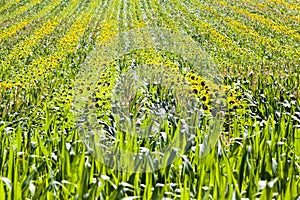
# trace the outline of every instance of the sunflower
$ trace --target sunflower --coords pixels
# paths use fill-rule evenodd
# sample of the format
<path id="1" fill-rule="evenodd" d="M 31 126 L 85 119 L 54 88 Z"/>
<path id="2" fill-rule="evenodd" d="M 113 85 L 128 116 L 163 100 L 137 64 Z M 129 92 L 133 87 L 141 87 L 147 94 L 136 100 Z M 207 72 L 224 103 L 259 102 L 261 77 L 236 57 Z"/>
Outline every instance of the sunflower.
<path id="1" fill-rule="evenodd" d="M 232 109 L 236 110 L 237 109 L 240 107 L 239 103 L 235 102 L 237 103 L 232 104 Z"/>
<path id="2" fill-rule="evenodd" d="M 209 95 L 207 94 L 203 94 L 201 97 L 201 99 L 204 104 L 208 104 L 209 100 Z"/>
<path id="3" fill-rule="evenodd" d="M 204 111 L 209 112 L 211 108 L 210 109 L 210 105 L 205 105 L 204 103 L 203 107 Z"/>
<path id="4" fill-rule="evenodd" d="M 194 86 L 193 84 L 192 89 L 194 93 L 194 94 L 198 95 L 200 92 L 200 88 L 196 86 Z"/>
<path id="5" fill-rule="evenodd" d="M 189 76 L 191 77 L 190 78 L 191 80 L 195 80 L 195 75 L 193 74 Z"/>
<path id="6" fill-rule="evenodd" d="M 205 82 L 206 81 L 202 80 L 201 79 L 200 84 L 202 87 L 206 86 Z"/>
<path id="7" fill-rule="evenodd" d="M 227 98 L 227 102 L 231 105 L 234 105 L 232 104 L 237 103 L 236 98 L 232 97 L 234 96 L 230 96 Z"/>

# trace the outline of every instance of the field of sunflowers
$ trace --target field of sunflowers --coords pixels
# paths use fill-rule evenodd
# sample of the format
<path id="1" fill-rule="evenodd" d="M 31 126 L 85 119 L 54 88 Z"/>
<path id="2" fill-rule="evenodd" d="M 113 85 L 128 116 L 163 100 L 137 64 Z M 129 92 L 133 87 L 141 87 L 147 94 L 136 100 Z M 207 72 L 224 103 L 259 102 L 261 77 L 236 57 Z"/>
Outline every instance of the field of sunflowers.
<path id="1" fill-rule="evenodd" d="M 0 0 L 0 199 L 105 199 L 109 200 L 158 199 L 263 199 L 300 200 L 300 2 L 296 0 L 138 0 Z M 182 102 L 195 102 L 201 117 L 196 119 L 194 129 L 185 129 L 188 137 L 184 144 L 179 140 L 177 146 L 184 146 L 183 151 L 160 152 L 167 158 L 167 164 L 140 172 L 132 167 L 147 168 L 149 163 L 137 164 L 131 159 L 126 163 L 105 155 L 105 159 L 99 159 L 104 153 L 96 150 L 78 125 L 79 121 L 74 110 L 74 103 L 79 96 L 89 99 L 89 107 L 81 110 L 95 109 L 94 117 L 102 131 L 108 135 L 104 138 L 93 135 L 93 142 L 111 146 L 114 153 L 121 149 L 134 152 L 138 155 L 142 152 L 154 151 L 172 143 L 173 138 L 185 139 L 182 133 L 180 117 L 188 113 L 184 104 L 179 103 L 176 94 L 167 87 L 179 87 L 182 82 L 190 88 L 186 95 L 180 95 Z M 137 48 L 113 57 L 113 52 L 103 64 L 94 59 L 95 48 L 102 52 L 117 51 L 123 48 L 122 41 L 134 39 L 125 35 L 133 30 L 142 35 L 145 29 L 156 35 L 161 29 L 183 34 L 188 38 L 165 37 L 161 40 L 181 41 L 184 46 L 193 50 L 191 43 L 199 46 L 214 64 L 215 68 L 209 72 L 220 74 L 222 85 L 217 86 L 200 73 L 202 65 L 196 67 L 177 52 L 156 48 L 147 39 L 143 41 L 144 48 Z M 142 124 L 135 128 L 148 127 L 147 135 L 143 139 L 127 133 L 132 130 L 129 123 L 121 123 L 122 119 L 114 111 L 113 92 L 125 93 L 132 90 L 130 72 L 140 68 L 140 74 L 149 79 L 155 77 L 142 71 L 150 70 L 166 78 L 159 83 L 151 82 L 142 90 L 118 100 L 129 105 L 129 116 Z M 212 115 L 216 114 L 214 109 L 217 99 L 222 99 L 222 122 L 219 129 L 213 129 L 217 134 L 205 135 L 211 128 Z M 156 107 L 167 112 L 169 116 L 152 130 L 151 117 Z M 98 72 L 95 77 L 91 72 L 80 78 L 80 73 L 92 65 Z M 95 85 L 90 86 L 88 81 L 97 78 Z M 116 166 L 120 163 L 127 164 L 128 169 Z M 121 42 L 110 46 L 119 37 Z M 105 53 L 97 56 L 103 61 Z M 220 98 L 216 91 L 223 92 Z M 207 146 L 203 155 L 203 147 Z M 79 115 L 87 118 L 91 116 Z"/>

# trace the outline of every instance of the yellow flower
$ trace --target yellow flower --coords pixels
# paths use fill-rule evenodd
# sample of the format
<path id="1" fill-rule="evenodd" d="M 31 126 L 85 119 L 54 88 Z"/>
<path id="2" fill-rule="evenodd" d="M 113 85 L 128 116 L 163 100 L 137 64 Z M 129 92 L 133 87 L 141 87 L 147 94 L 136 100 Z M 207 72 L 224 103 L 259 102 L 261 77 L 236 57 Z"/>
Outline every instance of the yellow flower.
<path id="1" fill-rule="evenodd" d="M 193 85 L 192 88 L 193 92 L 197 95 L 199 94 L 200 90 L 200 88 L 196 86 Z"/>
<path id="2" fill-rule="evenodd" d="M 209 105 L 205 105 L 204 103 L 203 108 L 205 111 L 210 111 L 211 107 Z"/>
<path id="3" fill-rule="evenodd" d="M 234 103 L 230 106 L 230 107 L 235 110 L 236 108 L 237 110 L 240 106 L 240 104 L 236 102 Z"/>
<path id="4" fill-rule="evenodd" d="M 209 100 L 209 95 L 207 94 L 203 94 L 201 97 L 202 102 L 208 104 Z"/>
<path id="5" fill-rule="evenodd" d="M 237 103 L 236 98 L 235 98 L 231 96 L 230 95 L 227 99 L 227 102 L 232 105 L 235 103 Z"/>

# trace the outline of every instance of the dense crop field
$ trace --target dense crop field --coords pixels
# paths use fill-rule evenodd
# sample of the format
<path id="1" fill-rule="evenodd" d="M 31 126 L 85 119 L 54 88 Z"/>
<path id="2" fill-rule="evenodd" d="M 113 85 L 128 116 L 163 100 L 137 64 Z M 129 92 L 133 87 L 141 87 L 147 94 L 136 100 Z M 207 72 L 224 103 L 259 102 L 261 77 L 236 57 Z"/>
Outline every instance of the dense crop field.
<path id="1" fill-rule="evenodd" d="M 0 199 L 190 199 L 300 199 L 300 19 L 300 2 L 296 0 L 167 0 L 0 0 Z M 92 142 L 112 146 L 113 155 L 121 149 L 142 155 L 159 150 L 167 145 L 176 143 L 178 148 L 161 153 L 168 162 L 161 164 L 147 162 L 136 164 L 138 159 L 109 157 Z M 113 94 L 117 92 L 123 98 L 117 99 L 122 103 L 129 103 L 130 109 L 125 111 L 133 119 L 142 123 L 135 128 L 148 129 L 146 137 L 140 138 L 128 133 L 134 131 L 128 123 L 121 123 L 120 115 L 113 111 Z M 84 110 L 95 109 L 93 117 L 106 135 L 105 139 L 92 135 L 94 140 L 87 139 L 85 125 L 79 126 L 81 114 Z M 136 80 L 130 76 L 137 69 L 145 79 L 164 77 L 159 84 L 149 82 L 142 92 L 129 85 Z M 188 113 L 191 100 L 197 102 L 195 110 L 201 114 L 201 118 L 194 118 L 197 124 L 193 129 L 183 129 L 182 116 L 191 117 Z M 168 113 L 168 117 L 152 130 L 151 118 L 156 108 L 163 109 Z M 187 60 L 185 55 L 194 55 L 195 45 L 205 53 L 207 63 Z M 159 41 L 172 41 L 175 46 L 168 48 L 158 48 L 147 33 L 161 37 Z M 214 120 L 216 103 L 220 98 L 225 106 L 219 107 L 219 120 Z M 88 109 L 76 101 L 83 96 L 90 100 Z M 182 88 L 178 97 L 170 88 L 188 87 L 186 94 Z M 222 80 L 217 83 L 208 79 L 211 73 Z M 131 46 L 127 52 L 128 45 L 134 43 L 130 40 L 136 41 L 138 49 Z M 218 130 L 212 122 L 221 124 Z M 177 141 L 172 142 L 172 138 L 182 138 Z M 88 85 L 95 80 L 96 85 Z"/>

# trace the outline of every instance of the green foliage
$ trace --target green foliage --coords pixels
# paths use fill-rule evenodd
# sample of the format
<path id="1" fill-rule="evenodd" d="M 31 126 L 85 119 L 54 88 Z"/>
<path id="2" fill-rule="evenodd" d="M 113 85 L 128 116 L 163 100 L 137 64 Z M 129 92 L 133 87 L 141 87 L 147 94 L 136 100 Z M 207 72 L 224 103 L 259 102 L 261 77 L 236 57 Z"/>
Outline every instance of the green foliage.
<path id="1" fill-rule="evenodd" d="M 45 1 L 32 3 L 32 9 L 28 9 L 30 1 L 14 1 L 0 1 L 0 73 L 0 200 L 13 199 L 180 199 L 298 199 L 300 195 L 300 153 L 299 32 L 294 32 L 299 22 L 299 3 L 263 0 L 258 6 L 257 1 L 206 1 L 190 0 L 183 2 L 173 0 L 169 2 L 152 0 L 140 1 L 135 0 Z M 182 73 L 182 67 L 191 65 L 178 55 L 165 51 L 155 52 L 151 49 L 133 51 L 114 61 L 102 71 L 98 84 L 95 104 L 98 116 L 111 132 L 119 132 L 111 121 L 110 99 L 111 91 L 119 76 L 130 67 L 134 58 L 136 64 L 161 63 L 179 71 L 191 84 L 196 97 L 201 101 L 200 105 L 206 111 L 196 135 L 182 156 L 175 150 L 167 155 L 172 164 L 155 172 L 139 173 L 127 172 L 111 169 L 94 157 L 75 127 L 76 122 L 71 109 L 73 82 L 80 68 L 96 43 L 103 42 L 114 34 L 131 28 L 143 26 L 142 24 L 163 26 L 176 30 L 183 30 L 202 46 L 213 58 L 223 73 L 227 100 L 227 106 L 224 125 L 217 143 L 205 157 L 201 157 L 201 145 L 204 141 L 203 132 L 208 129 L 210 105 L 208 90 L 205 80 L 191 73 Z M 170 106 L 175 105 L 172 94 L 166 95 L 166 89 L 154 84 L 132 99 L 132 112 L 137 118 L 150 113 L 150 109 L 156 100 Z M 162 146 L 179 133 L 177 127 L 166 119 L 161 128 L 163 134 L 137 141 L 128 135 L 118 134 L 119 148 L 137 149 L 142 146 L 151 150 Z M 44 31 L 42 24 L 53 22 L 54 29 Z M 150 122 L 145 117 L 142 126 L 147 127 Z M 125 145 L 125 140 L 130 141 L 129 145 Z"/>

